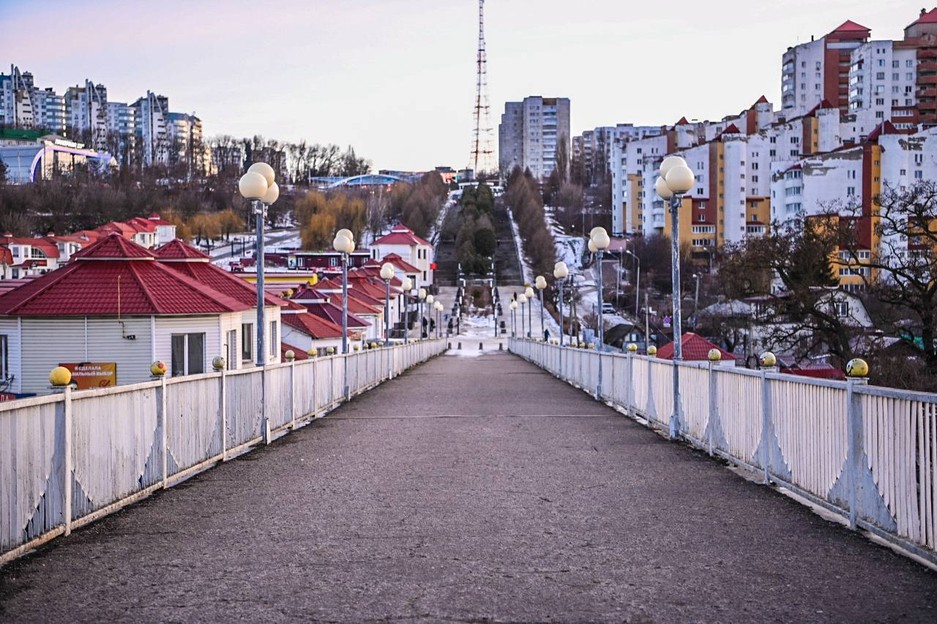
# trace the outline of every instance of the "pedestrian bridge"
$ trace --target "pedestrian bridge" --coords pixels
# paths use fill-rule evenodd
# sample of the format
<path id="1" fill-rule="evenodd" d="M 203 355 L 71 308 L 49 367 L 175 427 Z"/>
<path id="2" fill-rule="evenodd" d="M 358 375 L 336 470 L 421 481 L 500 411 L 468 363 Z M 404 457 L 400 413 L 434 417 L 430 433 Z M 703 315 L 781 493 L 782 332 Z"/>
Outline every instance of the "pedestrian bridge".
<path id="1" fill-rule="evenodd" d="M 594 399 L 599 377 L 598 354 L 527 341 L 510 341 L 513 352 L 453 350 L 404 372 L 410 365 L 442 351 L 445 344 L 429 341 L 417 350 L 322 359 L 308 376 L 297 362 L 261 381 L 266 396 L 290 396 L 266 415 L 270 433 L 265 436 L 261 418 L 243 427 L 256 449 L 237 456 L 235 426 L 249 393 L 226 374 L 199 376 L 200 390 L 171 380 L 132 390 L 150 393 L 157 433 L 145 458 L 107 452 L 121 440 L 149 435 L 136 410 L 152 409 L 127 395 L 118 409 L 103 410 L 104 390 L 58 397 L 51 414 L 38 405 L 25 425 L 15 409 L 0 412 L 2 535 L 8 553 L 11 539 L 36 526 L 64 533 L 61 475 L 72 465 L 70 529 L 111 502 L 97 490 L 111 479 L 155 495 L 10 563 L 0 571 L 0 619 L 13 621 L 156 620 L 353 621 L 403 619 L 419 621 L 934 621 L 937 614 L 937 573 L 907 555 L 930 558 L 928 509 L 907 498 L 911 490 L 926 498 L 922 462 L 933 461 L 934 413 L 919 396 L 894 397 L 855 383 L 839 386 L 811 380 L 793 390 L 779 374 L 680 365 L 682 418 L 676 432 L 691 445 L 668 441 L 674 365 L 635 356 L 602 355 L 601 402 Z M 173 471 L 192 470 L 200 447 L 216 466 L 174 486 Z M 27 495 L 45 515 L 22 522 Z M 349 393 L 372 388 L 344 402 L 342 379 L 351 379 Z M 307 410 L 330 398 L 319 410 L 329 416 L 310 420 Z M 203 411 L 217 417 L 182 430 Z M 12 473 L 7 441 L 17 435 Z M 40 449 L 26 462 L 25 439 Z M 850 521 L 881 543 L 849 529 Z M 904 555 L 881 544 L 903 543 Z M 931 437 L 913 434 L 906 420 Z M 221 396 L 222 414 L 210 409 Z M 343 378 L 346 361 L 356 373 Z M 764 487 L 765 476 L 781 488 Z"/>

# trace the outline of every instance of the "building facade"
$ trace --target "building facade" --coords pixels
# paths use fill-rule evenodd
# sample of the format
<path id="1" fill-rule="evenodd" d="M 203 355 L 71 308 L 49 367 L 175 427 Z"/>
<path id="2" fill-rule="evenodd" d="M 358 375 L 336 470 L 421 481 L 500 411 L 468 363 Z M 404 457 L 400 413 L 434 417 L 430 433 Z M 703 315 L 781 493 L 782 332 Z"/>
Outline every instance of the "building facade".
<path id="1" fill-rule="evenodd" d="M 516 166 L 530 170 L 534 177 L 542 180 L 550 176 L 556 166 L 558 151 L 562 149 L 566 155 L 565 161 L 567 169 L 563 175 L 568 175 L 571 150 L 570 117 L 570 102 L 568 98 L 546 98 L 539 96 L 530 96 L 519 102 L 506 102 L 499 130 L 499 165 L 502 175 L 506 175 Z"/>

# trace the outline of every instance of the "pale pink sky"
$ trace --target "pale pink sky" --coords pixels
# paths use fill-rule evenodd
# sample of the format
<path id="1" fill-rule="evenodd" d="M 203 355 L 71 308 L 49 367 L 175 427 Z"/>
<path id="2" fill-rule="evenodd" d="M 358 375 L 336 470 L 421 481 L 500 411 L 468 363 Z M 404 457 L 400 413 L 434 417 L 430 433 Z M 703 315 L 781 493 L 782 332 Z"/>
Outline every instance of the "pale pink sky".
<path id="1" fill-rule="evenodd" d="M 254 135 L 354 146 L 359 154 L 372 160 L 376 168 L 425 169 L 437 165 L 466 166 L 469 156 L 474 95 L 478 0 L 163 0 L 155 3 L 118 0 L 0 0 L 0 72 L 6 73 L 11 63 L 34 73 L 38 87 L 52 86 L 59 93 L 87 78 L 105 84 L 111 101 L 132 101 L 149 90 L 169 96 L 171 110 L 199 114 L 207 134 Z M 905 0 L 823 0 L 630 2 L 625 0 L 489 0 L 485 1 L 490 101 L 494 143 L 504 102 L 534 95 L 570 97 L 574 134 L 599 125 L 672 123 L 680 117 L 716 119 L 745 109 L 763 93 L 776 105 L 780 95 L 780 56 L 787 47 L 826 34 L 848 18 L 872 29 L 873 39 L 896 39 L 925 5 Z"/>

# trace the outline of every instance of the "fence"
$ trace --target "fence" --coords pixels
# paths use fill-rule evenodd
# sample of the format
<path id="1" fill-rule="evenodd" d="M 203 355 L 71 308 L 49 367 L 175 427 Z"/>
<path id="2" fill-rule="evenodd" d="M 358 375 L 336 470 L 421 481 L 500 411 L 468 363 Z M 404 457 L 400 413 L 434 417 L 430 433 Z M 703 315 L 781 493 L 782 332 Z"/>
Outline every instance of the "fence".
<path id="1" fill-rule="evenodd" d="M 38 545 L 107 514 L 264 442 L 268 442 L 326 413 L 351 396 L 359 394 L 446 350 L 444 340 L 430 340 L 404 345 L 252 369 L 188 376 L 96 390 L 74 391 L 67 389 L 60 394 L 0 403 L 0 565 Z"/>
<path id="2" fill-rule="evenodd" d="M 937 564 L 937 395 L 870 386 L 862 380 L 828 381 L 706 363 L 674 362 L 650 357 L 573 349 L 530 340 L 511 339 L 510 350 L 546 370 L 652 425 L 670 429 L 697 447 L 763 474 L 765 483 L 776 483 L 848 519 L 851 528 L 862 528 Z M 678 374 L 680 399 L 674 423 L 674 374 Z"/>

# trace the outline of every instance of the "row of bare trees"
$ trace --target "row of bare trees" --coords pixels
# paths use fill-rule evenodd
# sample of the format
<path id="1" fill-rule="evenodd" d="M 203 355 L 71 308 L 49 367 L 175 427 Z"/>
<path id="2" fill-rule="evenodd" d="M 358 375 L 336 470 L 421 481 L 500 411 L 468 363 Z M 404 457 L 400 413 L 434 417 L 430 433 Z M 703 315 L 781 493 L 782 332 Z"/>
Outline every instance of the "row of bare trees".
<path id="1" fill-rule="evenodd" d="M 554 240 L 547 228 L 542 198 L 539 186 L 529 172 L 524 172 L 516 166 L 508 178 L 504 196 L 504 200 L 513 212 L 514 218 L 518 225 L 523 246 L 523 252 L 527 256 L 531 268 L 535 274 L 551 275 L 555 264 L 555 251 Z"/>

